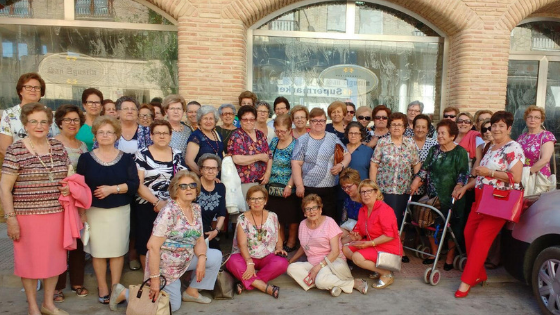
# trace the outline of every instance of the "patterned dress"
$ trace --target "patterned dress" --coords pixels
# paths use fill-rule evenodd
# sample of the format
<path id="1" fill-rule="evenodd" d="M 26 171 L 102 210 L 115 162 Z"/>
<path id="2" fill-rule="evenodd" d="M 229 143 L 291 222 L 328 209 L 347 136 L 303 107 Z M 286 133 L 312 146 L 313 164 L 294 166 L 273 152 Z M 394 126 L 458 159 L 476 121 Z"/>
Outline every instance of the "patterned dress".
<path id="1" fill-rule="evenodd" d="M 247 156 L 265 153 L 269 155 L 269 148 L 266 137 L 262 131 L 255 129 L 256 137 L 256 141 L 254 141 L 246 131 L 240 128 L 232 132 L 227 147 L 228 154 Z M 236 168 L 240 177 L 242 184 L 257 182 L 265 173 L 267 166 L 266 162 L 259 161 L 248 165 L 240 165 L 236 164 Z"/>
<path id="2" fill-rule="evenodd" d="M 251 258 L 263 258 L 274 253 L 279 236 L 278 231 L 279 222 L 276 214 L 269 211 L 267 219 L 261 226 L 261 234 L 257 229 L 247 218 L 247 215 L 251 215 L 249 210 L 248 212 L 241 214 L 238 219 L 235 235 L 233 243 L 232 254 L 240 253 L 237 238 L 237 229 L 241 228 L 247 236 L 247 245 Z"/>
<path id="3" fill-rule="evenodd" d="M 154 223 L 152 235 L 165 238 L 160 250 L 160 274 L 166 278 L 168 284 L 178 280 L 185 272 L 189 266 L 194 256 L 194 247 L 198 239 L 203 235 L 201 211 L 199 204 L 192 204 L 192 210 L 194 219 L 194 223 L 189 223 L 180 206 L 172 199 L 159 213 Z M 144 278 L 148 279 L 150 275 L 149 268 L 145 268 Z M 149 262 L 149 252 L 145 260 Z"/>
<path id="4" fill-rule="evenodd" d="M 541 148 L 544 143 L 551 141 L 556 144 L 556 139 L 554 135 L 549 131 L 541 131 L 540 133 L 536 134 L 523 133 L 518 137 L 517 141 L 523 149 L 525 155 L 524 166 L 533 166 L 540 158 Z M 550 163 L 548 163 L 539 171 L 544 175 L 548 177 L 551 175 Z"/>
<path id="5" fill-rule="evenodd" d="M 420 162 L 424 162 L 426 159 L 430 150 L 433 146 L 438 144 L 437 140 L 429 138 L 426 138 L 426 139 L 422 148 L 418 148 L 418 146 L 417 146 Z M 415 195 L 420 196 L 422 196 L 426 194 L 426 186 L 425 184 L 420 187 L 419 188 Z"/>
<path id="6" fill-rule="evenodd" d="M 494 144 L 492 144 L 487 152 L 482 159 L 480 165 L 488 168 L 492 170 L 503 171 L 509 171 L 518 161 L 525 162 L 525 156 L 522 148 L 520 144 L 512 140 L 500 148 L 493 151 Z M 482 176 L 477 176 L 475 187 L 479 189 L 482 189 L 484 185 L 494 185 L 500 189 L 505 189 L 506 185 L 504 182 L 495 178 Z M 516 183 L 515 188 L 518 188 Z"/>
<path id="7" fill-rule="evenodd" d="M 169 145 L 174 149 L 179 151 L 180 152 L 185 152 L 185 151 L 189 137 L 190 136 L 192 132 L 190 127 L 183 124 L 182 123 L 183 129 L 180 131 L 173 131 L 172 133 L 171 140 Z"/>

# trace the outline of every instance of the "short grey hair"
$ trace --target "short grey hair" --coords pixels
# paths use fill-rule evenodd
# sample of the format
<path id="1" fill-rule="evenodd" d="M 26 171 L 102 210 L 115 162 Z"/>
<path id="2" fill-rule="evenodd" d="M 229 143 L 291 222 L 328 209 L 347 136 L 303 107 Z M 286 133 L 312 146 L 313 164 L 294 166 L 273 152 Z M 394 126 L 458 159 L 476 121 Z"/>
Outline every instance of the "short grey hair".
<path id="1" fill-rule="evenodd" d="M 186 102 L 184 98 L 181 95 L 177 94 L 172 94 L 165 97 L 165 98 L 162 102 L 162 106 L 164 111 L 167 112 L 170 105 L 170 104 L 175 103 L 180 103 L 184 113 L 186 110 Z"/>
<path id="2" fill-rule="evenodd" d="M 233 115 L 235 116 L 237 112 L 235 106 L 232 104 L 228 103 L 226 104 L 222 104 L 218 109 L 219 116 L 221 116 L 224 108 L 229 108 L 233 110 Z"/>
<path id="3" fill-rule="evenodd" d="M 199 159 L 197 163 L 199 170 L 201 169 L 203 165 L 206 160 L 215 160 L 217 163 L 218 167 L 218 171 L 221 171 L 221 163 L 222 161 L 220 157 L 214 154 L 208 153 L 204 153 Z"/>
<path id="4" fill-rule="evenodd" d="M 215 121 L 215 123 L 217 123 L 219 118 L 218 116 L 218 112 L 214 106 L 210 105 L 202 105 L 197 111 L 197 123 L 200 125 L 202 117 L 208 114 L 212 113 L 214 117 Z"/>
<path id="5" fill-rule="evenodd" d="M 140 107 L 140 105 L 139 103 L 135 98 L 127 96 L 123 96 L 118 99 L 117 99 L 115 103 L 116 109 L 120 111 L 121 109 L 122 103 L 126 102 L 130 102 L 134 103 L 138 111 Z"/>
<path id="6" fill-rule="evenodd" d="M 255 107 L 257 110 L 261 107 L 266 107 L 269 113 L 268 116 L 270 117 L 271 112 L 271 108 L 269 103 L 265 101 L 259 101 L 255 106 Z"/>
<path id="7" fill-rule="evenodd" d="M 423 113 L 424 105 L 423 103 L 418 100 L 415 100 L 408 104 L 407 109 L 407 110 L 411 108 L 409 107 L 415 106 L 419 106 L 420 108 L 420 113 Z"/>

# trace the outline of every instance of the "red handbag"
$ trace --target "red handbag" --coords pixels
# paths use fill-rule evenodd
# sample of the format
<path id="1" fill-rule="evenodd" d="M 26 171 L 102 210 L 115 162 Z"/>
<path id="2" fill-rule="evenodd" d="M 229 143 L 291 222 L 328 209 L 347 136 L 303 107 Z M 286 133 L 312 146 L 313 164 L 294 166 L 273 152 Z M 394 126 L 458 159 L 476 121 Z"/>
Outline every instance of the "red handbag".
<path id="1" fill-rule="evenodd" d="M 479 213 L 507 220 L 516 223 L 518 222 L 520 217 L 522 208 L 524 191 L 522 190 L 517 190 L 512 188 L 514 184 L 513 175 L 508 172 L 509 184 L 510 189 L 506 190 L 497 189 L 492 185 L 485 185 L 483 186 L 481 199 L 478 205 L 477 213 Z"/>

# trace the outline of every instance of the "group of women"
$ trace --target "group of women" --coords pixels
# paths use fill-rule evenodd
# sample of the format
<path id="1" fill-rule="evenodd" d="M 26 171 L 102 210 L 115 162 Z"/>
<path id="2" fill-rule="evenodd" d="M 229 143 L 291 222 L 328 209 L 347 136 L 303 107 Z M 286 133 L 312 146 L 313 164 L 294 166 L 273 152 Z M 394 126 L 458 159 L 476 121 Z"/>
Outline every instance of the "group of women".
<path id="1" fill-rule="evenodd" d="M 466 297 L 472 285 L 485 280 L 484 261 L 492 241 L 506 221 L 477 213 L 482 185 L 505 186 L 511 173 L 516 184 L 520 181 L 522 167 L 551 176 L 548 164 L 556 139 L 542 127 L 546 112 L 533 105 L 526 110 L 527 132 L 516 142 L 509 138 L 514 117 L 509 112 L 477 113 L 476 118 L 449 107 L 435 129 L 429 117 L 421 114 L 422 103 L 412 102 L 407 116 L 381 105 L 371 110 L 358 107 L 356 123 L 346 119 L 354 107 L 342 102 L 333 102 L 327 110 L 297 106 L 291 108 L 287 98 L 278 98 L 274 103 L 275 118 L 271 126 L 265 122 L 271 110 L 266 102 L 256 103 L 251 95 L 239 99 L 253 102 L 239 108 L 227 103 L 217 108 L 187 102 L 179 95 L 170 95 L 159 104 L 140 104 L 133 98 L 124 96 L 115 101 L 104 100 L 101 91 L 87 88 L 82 95 L 83 111 L 75 105 L 61 105 L 55 113 L 38 103 L 45 90 L 44 81 L 36 74 L 24 74 L 16 86 L 22 102 L 4 113 L 1 123 L 0 148 L 4 153 L 0 193 L 8 227 L 8 236 L 14 240 L 15 274 L 21 277 L 29 303 L 29 314 L 67 314 L 52 302 L 63 302 L 67 263 L 72 291 L 82 298 L 90 293 L 83 285 L 85 252 L 91 255 L 98 286 L 98 301 L 115 309 L 118 303 L 128 298 L 128 291 L 119 283 L 127 251 L 132 269 L 143 267 L 153 296 L 159 294 L 159 276 L 165 276 L 173 310 L 180 308 L 181 300 L 208 304 L 211 300 L 197 292 L 213 288 L 222 259 L 218 237 L 226 225 L 226 188 L 220 181 L 222 159 L 227 155 L 233 159 L 249 210 L 236 218 L 233 251 L 225 267 L 239 280 L 237 291 L 257 289 L 278 298 L 280 289 L 269 282 L 286 271 L 306 290 L 315 286 L 336 296 L 356 290 L 367 294 L 367 280 L 353 278 L 346 260 L 372 272 L 373 288 L 383 288 L 394 282 L 393 273 L 375 265 L 380 251 L 403 256 L 399 230 L 410 194 L 415 201 L 424 195 L 440 198 L 442 211 L 455 207 L 451 224 L 460 244 L 450 242 L 444 269 L 451 269 L 455 246 L 465 246 L 469 258 L 456 297 Z M 80 194 L 70 189 L 67 180 L 74 171 L 82 176 L 92 198 L 91 208 L 78 208 L 77 214 L 90 228 L 87 246 L 77 239 L 77 248 L 68 253 L 62 246 L 64 212 L 58 198 Z M 36 304 L 36 279 L 45 279 L 45 298 L 41 308 Z M 187 289 L 181 294 L 181 276 L 193 269 Z M 106 281 L 107 261 L 111 272 L 111 286 Z M 474 187 L 472 212 L 467 196 Z M 429 235 L 434 252 L 436 241 Z M 284 257 L 297 250 L 289 261 Z"/>

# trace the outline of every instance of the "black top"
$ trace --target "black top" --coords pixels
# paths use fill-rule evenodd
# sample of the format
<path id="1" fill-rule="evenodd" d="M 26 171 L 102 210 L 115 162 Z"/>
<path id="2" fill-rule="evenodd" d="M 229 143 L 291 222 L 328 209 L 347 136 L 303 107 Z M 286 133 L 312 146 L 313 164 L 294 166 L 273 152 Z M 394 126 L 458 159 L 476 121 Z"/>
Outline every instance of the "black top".
<path id="1" fill-rule="evenodd" d="M 203 225 L 204 232 L 208 232 L 212 229 L 211 226 L 213 219 L 221 216 L 225 217 L 226 213 L 226 205 L 225 201 L 226 191 L 225 185 L 222 183 L 216 183 L 214 190 L 210 192 L 206 191 L 202 185 L 200 194 L 195 202 L 201 206 L 201 210 Z"/>
<path id="2" fill-rule="evenodd" d="M 107 163 L 100 161 L 93 151 L 84 153 L 79 157 L 76 173 L 83 175 L 86 183 L 90 188 L 92 192 L 92 206 L 106 209 L 118 207 L 131 203 L 139 187 L 139 181 L 137 168 L 132 154 L 120 152 L 117 156 L 114 161 Z M 98 186 L 107 185 L 117 185 L 126 183 L 128 187 L 127 193 L 117 194 L 112 194 L 101 200 L 95 197 L 93 193 Z"/>
<path id="3" fill-rule="evenodd" d="M 326 125 L 326 131 L 329 132 L 330 132 L 336 135 L 344 145 L 346 145 L 350 142 L 349 141 L 345 136 L 344 132 L 340 132 L 335 129 L 332 123 L 330 123 Z"/>

